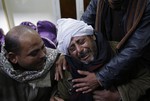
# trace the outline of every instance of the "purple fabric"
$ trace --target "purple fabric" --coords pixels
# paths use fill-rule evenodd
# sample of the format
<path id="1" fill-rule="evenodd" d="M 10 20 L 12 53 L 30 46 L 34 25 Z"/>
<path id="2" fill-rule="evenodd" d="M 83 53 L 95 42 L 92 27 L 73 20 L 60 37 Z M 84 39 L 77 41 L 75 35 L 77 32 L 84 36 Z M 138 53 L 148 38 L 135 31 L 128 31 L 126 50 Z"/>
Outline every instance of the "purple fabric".
<path id="1" fill-rule="evenodd" d="M 4 34 L 2 29 L 0 27 L 0 53 L 1 51 L 1 47 L 4 42 Z"/>
<path id="2" fill-rule="evenodd" d="M 39 34 L 44 42 L 45 46 L 47 47 L 56 49 L 56 45 L 57 43 L 56 39 L 57 33 L 57 28 L 56 27 L 52 22 L 44 20 L 45 21 L 39 21 L 37 22 L 37 26 L 32 23 L 28 21 L 25 21 L 20 24 L 21 25 L 23 25 L 28 26 L 37 31 L 38 31 Z"/>
<path id="3" fill-rule="evenodd" d="M 23 25 L 28 26 L 35 30 L 38 29 L 35 27 L 37 26 L 32 23 L 27 21 L 22 22 L 20 25 Z"/>
<path id="4" fill-rule="evenodd" d="M 57 40 L 56 42 L 57 32 L 57 28 L 56 27 L 52 22 L 44 20 L 45 21 L 38 21 L 37 24 L 37 28 L 38 32 L 43 40 L 45 44 L 47 47 L 56 48 Z"/>

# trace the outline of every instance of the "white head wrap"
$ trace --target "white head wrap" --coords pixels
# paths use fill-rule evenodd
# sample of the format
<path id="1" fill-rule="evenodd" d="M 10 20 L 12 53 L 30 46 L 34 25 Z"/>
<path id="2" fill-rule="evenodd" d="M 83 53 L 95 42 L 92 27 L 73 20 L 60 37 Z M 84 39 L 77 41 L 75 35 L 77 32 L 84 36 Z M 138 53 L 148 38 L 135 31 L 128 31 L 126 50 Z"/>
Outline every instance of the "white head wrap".
<path id="1" fill-rule="evenodd" d="M 57 37 L 58 44 L 57 49 L 61 52 L 59 53 L 64 53 L 62 54 L 67 55 L 68 53 L 68 48 L 72 37 L 79 36 L 89 35 L 93 35 L 93 29 L 91 25 L 87 25 L 85 22 L 77 20 L 70 18 L 61 18 L 63 19 L 59 19 L 57 22 L 57 30 L 58 28 Z"/>

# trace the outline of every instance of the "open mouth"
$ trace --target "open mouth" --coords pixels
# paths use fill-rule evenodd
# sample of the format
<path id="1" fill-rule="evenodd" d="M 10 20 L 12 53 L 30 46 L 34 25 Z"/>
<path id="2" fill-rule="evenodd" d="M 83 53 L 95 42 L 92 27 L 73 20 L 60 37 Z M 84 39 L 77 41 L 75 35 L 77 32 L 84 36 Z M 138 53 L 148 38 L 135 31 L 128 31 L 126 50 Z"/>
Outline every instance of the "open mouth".
<path id="1" fill-rule="evenodd" d="M 86 56 L 79 58 L 83 61 L 86 61 L 89 57 L 89 55 L 84 55 Z"/>

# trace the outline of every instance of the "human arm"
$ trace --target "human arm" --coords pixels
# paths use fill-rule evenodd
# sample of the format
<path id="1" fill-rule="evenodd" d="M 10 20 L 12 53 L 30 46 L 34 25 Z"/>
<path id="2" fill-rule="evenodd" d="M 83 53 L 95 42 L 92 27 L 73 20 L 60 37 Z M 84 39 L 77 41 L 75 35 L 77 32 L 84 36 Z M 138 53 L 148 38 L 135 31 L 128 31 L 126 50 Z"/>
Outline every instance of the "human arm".
<path id="1" fill-rule="evenodd" d="M 93 97 L 94 101 L 121 101 L 121 98 L 119 93 L 117 89 L 113 90 L 107 90 L 103 89 L 105 90 L 95 90 L 93 93 Z"/>
<path id="2" fill-rule="evenodd" d="M 50 101 L 65 101 L 63 99 L 56 96 L 51 98 L 50 97 Z"/>
<path id="3" fill-rule="evenodd" d="M 144 97 L 144 95 L 148 94 L 150 94 L 146 91 L 149 90 L 150 86 L 150 70 L 149 72 L 148 68 L 144 68 L 140 69 L 140 72 L 136 75 L 135 79 L 133 79 L 127 83 L 119 86 L 118 85 L 117 89 L 101 90 L 97 90 L 93 92 L 93 96 L 94 100 L 113 101 L 140 101 L 139 99 L 143 99 L 141 101 L 143 101 L 145 99 L 148 101 L 149 101 L 148 98 Z"/>
<path id="4" fill-rule="evenodd" d="M 50 101 L 58 101 L 60 100 L 56 100 L 56 96 L 57 97 L 62 99 L 59 101 L 64 101 L 62 100 L 67 101 L 69 101 L 70 96 L 72 87 L 72 81 L 71 83 L 72 78 L 71 73 L 69 71 L 65 70 L 66 71 L 62 71 L 63 79 L 58 80 L 57 89 L 57 91 L 51 99 L 53 99 Z"/>
<path id="5" fill-rule="evenodd" d="M 134 79 L 133 79 L 127 83 L 119 86 L 117 87 L 122 99 L 122 101 L 139 101 L 139 99 L 142 99 L 142 101 L 145 99 L 147 99 L 146 97 L 142 97 L 148 94 L 150 94 L 146 92 L 150 89 L 150 70 L 149 72 L 148 68 L 141 68 L 140 70 Z M 148 99 L 147 101 L 149 101 Z"/>
<path id="6" fill-rule="evenodd" d="M 77 88 L 76 91 L 77 92 L 84 91 L 81 93 L 87 93 L 93 91 L 95 89 L 100 86 L 100 84 L 96 78 L 96 77 L 95 73 L 90 73 L 92 72 L 78 70 L 77 72 L 81 75 L 82 75 L 86 76 L 82 78 L 78 78 L 71 81 L 74 82 L 78 83 L 72 86 L 75 88 Z"/>
<path id="7" fill-rule="evenodd" d="M 67 68 L 67 62 L 64 55 L 60 55 L 58 59 L 55 64 L 56 64 L 55 71 L 55 80 L 57 80 L 57 81 L 61 79 L 63 79 L 63 72 L 62 74 L 63 70 L 66 70 Z"/>
<path id="8" fill-rule="evenodd" d="M 120 99 L 122 99 L 122 101 L 136 101 L 144 95 L 147 94 L 147 91 L 150 87 L 150 72 L 148 68 L 143 68 L 145 67 L 141 68 L 140 66 L 139 71 L 135 77 L 131 80 L 126 83 L 121 85 L 116 88 L 118 88 L 118 92 L 114 91 L 113 92 L 109 90 L 100 91 L 96 91 L 94 94 L 94 99 L 97 100 L 104 99 L 106 100 L 110 98 L 111 97 L 113 97 L 113 99 L 118 99 L 117 96 L 119 94 L 117 94 L 119 91 Z M 85 81 L 89 81 L 85 83 L 88 90 L 83 92 L 84 93 L 94 90 L 95 85 L 93 85 L 97 82 L 98 85 L 98 81 L 97 80 L 93 81 L 93 78 L 97 79 L 96 78 L 96 77 L 91 75 L 94 75 L 94 73 L 92 73 L 88 72 L 86 73 L 83 71 L 78 72 L 82 75 L 87 75 L 85 74 L 89 75 L 84 78 L 80 79 L 77 79 L 75 80 L 79 82 L 83 80 Z M 80 85 L 81 88 L 76 90 L 78 93 L 78 91 L 82 91 L 86 89 L 84 89 L 85 84 L 82 88 Z M 74 86 L 78 87 L 80 84 L 81 86 L 81 83 Z M 113 95 L 115 96 L 111 96 L 111 92 Z M 83 82 L 82 84 L 84 84 Z M 146 97 L 145 99 L 147 99 Z"/>
<path id="9" fill-rule="evenodd" d="M 149 35 L 150 29 L 150 4 L 149 2 L 146 8 L 145 12 L 137 28 L 133 34 L 128 40 L 125 44 L 124 46 L 116 56 L 112 59 L 111 60 L 108 64 L 106 64 L 102 70 L 96 73 L 97 77 L 97 79 L 99 79 L 104 87 L 107 88 L 108 88 L 113 85 L 116 84 L 124 82 L 124 77 L 127 77 L 128 73 L 129 72 L 134 69 L 137 69 L 130 66 L 133 64 L 137 64 L 136 60 L 137 61 L 140 62 L 144 60 L 141 60 L 145 58 L 145 61 L 150 62 L 148 61 L 147 61 L 149 57 L 144 55 L 146 52 L 149 53 L 148 51 L 150 47 L 150 33 Z"/>
<path id="10" fill-rule="evenodd" d="M 140 61 L 139 59 L 140 59 L 144 58 L 144 54 L 149 50 L 150 40 L 150 33 L 149 35 L 150 29 L 150 6 L 148 3 L 147 8 L 139 25 L 136 30 L 126 43 L 125 45 L 119 53 L 107 64 L 101 70 L 97 72 L 96 73 L 97 80 L 101 83 L 103 87 L 108 88 L 115 84 L 120 83 L 126 80 L 122 79 L 127 76 L 129 71 L 130 71 L 134 68 L 130 68 L 130 66 L 131 64 L 136 62 L 137 60 Z M 82 91 L 81 88 L 85 87 L 89 88 L 90 90 L 90 85 L 92 85 L 93 84 L 89 81 L 95 80 L 95 78 L 91 78 L 90 80 L 85 77 L 87 79 L 82 78 L 82 81 L 81 79 L 77 79 L 74 81 L 79 83 L 75 85 L 79 85 L 85 83 L 85 85 L 79 86 L 78 86 L 81 91 Z M 87 77 L 91 77 L 89 76 L 93 74 L 91 73 L 89 73 Z M 88 91 L 88 89 L 87 90 L 83 89 L 85 90 L 83 91 Z M 80 80 L 80 84 L 79 82 Z"/>
<path id="11" fill-rule="evenodd" d="M 93 29 L 95 27 L 95 23 L 96 15 L 97 4 L 98 0 L 91 0 L 85 11 L 81 17 L 81 21 L 82 20 L 89 25 L 92 25 Z"/>

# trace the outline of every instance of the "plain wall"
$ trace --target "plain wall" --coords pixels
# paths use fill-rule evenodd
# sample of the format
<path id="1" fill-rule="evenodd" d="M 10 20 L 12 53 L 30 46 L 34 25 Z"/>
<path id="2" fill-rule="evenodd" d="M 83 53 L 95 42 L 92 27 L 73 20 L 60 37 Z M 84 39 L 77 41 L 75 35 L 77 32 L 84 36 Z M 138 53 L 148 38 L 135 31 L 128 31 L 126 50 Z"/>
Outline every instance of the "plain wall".
<path id="1" fill-rule="evenodd" d="M 25 21 L 29 21 L 35 24 L 37 23 L 37 21 L 43 20 L 47 20 L 52 22 L 55 23 L 56 23 L 57 19 L 61 18 L 60 17 L 60 13 L 59 4 L 58 0 L 4 0 L 6 8 L 6 16 L 5 16 L 2 5 L 1 4 L 0 7 L 0 18 L 3 18 L 3 20 L 0 24 L 6 24 L 2 26 L 0 26 L 2 28 L 7 32 L 9 28 L 10 26 L 10 28 L 16 25 L 18 25 L 22 22 Z M 7 16 L 8 16 L 8 18 L 4 18 Z M 0 3 L 2 4 L 2 2 Z"/>
<path id="2" fill-rule="evenodd" d="M 9 29 L 13 27 L 14 26 L 19 25 L 21 22 L 25 21 L 29 21 L 35 24 L 35 26 L 37 22 L 41 20 L 47 20 L 53 22 L 55 24 L 58 19 L 61 18 L 60 7 L 59 0 L 4 0 L 0 0 L 0 29 L 1 27 L 4 31 L 4 33 L 7 33 Z M 83 0 L 76 0 L 76 8 L 77 20 L 78 18 L 78 21 L 83 13 Z M 3 1 L 3 3 L 1 2 Z"/>

